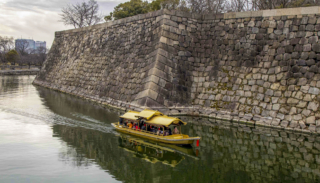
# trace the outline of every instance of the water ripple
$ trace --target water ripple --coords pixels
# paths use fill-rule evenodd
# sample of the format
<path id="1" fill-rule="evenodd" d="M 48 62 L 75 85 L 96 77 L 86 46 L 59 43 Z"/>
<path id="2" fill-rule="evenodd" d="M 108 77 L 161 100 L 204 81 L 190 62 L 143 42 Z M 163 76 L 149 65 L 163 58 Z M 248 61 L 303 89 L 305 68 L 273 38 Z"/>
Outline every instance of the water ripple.
<path id="1" fill-rule="evenodd" d="M 27 112 L 22 111 L 20 110 L 12 109 L 2 106 L 0 106 L 0 111 L 14 114 L 29 118 L 36 119 L 46 122 L 54 124 L 64 125 L 76 127 L 81 127 L 83 128 L 97 130 L 106 133 L 114 133 L 116 134 L 113 127 L 109 124 L 97 123 L 97 121 L 92 119 L 88 121 L 84 122 L 77 120 L 68 118 L 55 114 L 53 118 L 53 119 L 34 114 Z"/>

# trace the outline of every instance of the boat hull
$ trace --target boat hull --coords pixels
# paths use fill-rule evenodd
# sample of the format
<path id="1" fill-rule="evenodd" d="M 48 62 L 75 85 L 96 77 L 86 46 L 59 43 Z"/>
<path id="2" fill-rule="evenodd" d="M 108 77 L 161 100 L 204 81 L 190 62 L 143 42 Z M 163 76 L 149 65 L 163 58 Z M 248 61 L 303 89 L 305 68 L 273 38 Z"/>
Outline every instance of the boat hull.
<path id="1" fill-rule="evenodd" d="M 200 140 L 200 137 L 190 137 L 187 135 L 179 134 L 167 136 L 161 136 L 149 133 L 138 131 L 140 130 L 137 130 L 126 128 L 121 125 L 118 125 L 118 122 L 114 123 L 112 123 L 112 126 L 116 128 L 116 130 L 121 132 L 124 133 L 137 136 L 155 141 L 165 143 L 179 145 L 183 145 L 192 144 L 194 141 L 199 140 Z"/>

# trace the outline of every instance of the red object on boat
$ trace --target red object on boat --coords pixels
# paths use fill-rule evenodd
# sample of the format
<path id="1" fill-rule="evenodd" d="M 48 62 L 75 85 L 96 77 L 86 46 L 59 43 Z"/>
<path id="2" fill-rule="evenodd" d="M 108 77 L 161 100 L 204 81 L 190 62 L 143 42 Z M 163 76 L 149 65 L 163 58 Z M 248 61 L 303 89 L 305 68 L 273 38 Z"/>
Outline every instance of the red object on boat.
<path id="1" fill-rule="evenodd" d="M 199 140 L 197 140 L 196 145 L 198 148 L 199 146 Z"/>

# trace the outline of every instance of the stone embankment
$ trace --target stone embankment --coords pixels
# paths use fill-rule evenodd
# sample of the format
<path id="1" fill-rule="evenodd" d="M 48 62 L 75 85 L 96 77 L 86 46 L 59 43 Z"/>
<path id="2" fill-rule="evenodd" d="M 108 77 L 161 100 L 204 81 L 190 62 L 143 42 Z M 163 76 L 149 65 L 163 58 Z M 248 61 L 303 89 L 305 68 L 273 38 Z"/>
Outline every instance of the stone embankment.
<path id="1" fill-rule="evenodd" d="M 0 75 L 37 75 L 39 73 L 40 69 L 29 69 L 25 70 L 0 70 Z"/>
<path id="2" fill-rule="evenodd" d="M 163 10 L 84 28 L 64 31 L 56 32 L 55 39 L 44 65 L 34 82 L 36 84 L 92 100 L 102 104 L 114 106 L 124 109 L 132 108 L 137 110 L 147 107 L 159 110 L 166 113 L 200 115 L 229 120 L 253 123 L 257 125 L 269 126 L 299 131 L 320 133 L 320 113 L 319 108 L 320 94 L 320 45 L 319 41 L 320 29 L 320 7 L 308 7 L 304 8 L 283 9 L 209 15 L 204 16 L 176 11 Z"/>

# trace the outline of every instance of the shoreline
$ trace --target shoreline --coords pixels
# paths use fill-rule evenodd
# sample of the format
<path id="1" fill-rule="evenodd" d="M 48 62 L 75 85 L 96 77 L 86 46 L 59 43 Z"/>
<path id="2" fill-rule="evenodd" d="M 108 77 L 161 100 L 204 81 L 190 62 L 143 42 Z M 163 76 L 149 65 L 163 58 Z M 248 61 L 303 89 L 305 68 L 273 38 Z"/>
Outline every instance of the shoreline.
<path id="1" fill-rule="evenodd" d="M 37 75 L 39 73 L 40 69 L 28 69 L 26 70 L 0 70 L 0 76 L 7 75 Z"/>

